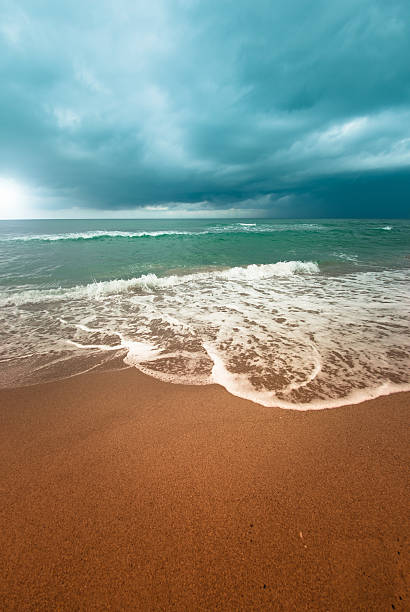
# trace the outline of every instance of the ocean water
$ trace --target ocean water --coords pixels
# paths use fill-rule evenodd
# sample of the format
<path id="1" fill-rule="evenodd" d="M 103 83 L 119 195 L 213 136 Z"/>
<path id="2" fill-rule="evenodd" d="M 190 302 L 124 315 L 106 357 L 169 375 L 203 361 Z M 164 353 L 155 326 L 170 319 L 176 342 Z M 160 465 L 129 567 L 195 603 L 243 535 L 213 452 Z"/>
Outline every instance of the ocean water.
<path id="1" fill-rule="evenodd" d="M 220 383 L 233 394 L 269 406 L 303 410 L 332 407 L 410 388 L 410 221 L 398 220 L 93 220 L 0 222 L 0 387 L 20 386 L 64 377 L 101 367 L 134 367 L 154 377 L 175 383 L 196 384 Z"/>

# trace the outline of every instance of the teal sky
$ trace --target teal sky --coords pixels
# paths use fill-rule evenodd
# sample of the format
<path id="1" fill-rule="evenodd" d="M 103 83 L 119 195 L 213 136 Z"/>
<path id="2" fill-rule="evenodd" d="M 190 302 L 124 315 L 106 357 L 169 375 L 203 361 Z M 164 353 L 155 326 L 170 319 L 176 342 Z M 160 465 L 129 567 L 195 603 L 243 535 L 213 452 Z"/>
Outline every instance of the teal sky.
<path id="1" fill-rule="evenodd" d="M 214 0 L 96 1 L 0 0 L 0 218 L 28 217 L 209 216 L 345 217 L 409 217 L 410 207 L 410 2 L 397 0 L 270 1 Z"/>

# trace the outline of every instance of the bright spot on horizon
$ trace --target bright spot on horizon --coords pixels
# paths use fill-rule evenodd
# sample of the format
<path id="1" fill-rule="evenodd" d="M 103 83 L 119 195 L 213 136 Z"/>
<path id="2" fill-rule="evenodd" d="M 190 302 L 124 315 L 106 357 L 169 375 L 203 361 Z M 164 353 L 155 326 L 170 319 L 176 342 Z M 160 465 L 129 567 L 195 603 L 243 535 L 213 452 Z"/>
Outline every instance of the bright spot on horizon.
<path id="1" fill-rule="evenodd" d="M 25 213 L 26 191 L 23 186 L 13 179 L 5 178 L 0 177 L 0 219 L 13 219 L 20 218 Z"/>

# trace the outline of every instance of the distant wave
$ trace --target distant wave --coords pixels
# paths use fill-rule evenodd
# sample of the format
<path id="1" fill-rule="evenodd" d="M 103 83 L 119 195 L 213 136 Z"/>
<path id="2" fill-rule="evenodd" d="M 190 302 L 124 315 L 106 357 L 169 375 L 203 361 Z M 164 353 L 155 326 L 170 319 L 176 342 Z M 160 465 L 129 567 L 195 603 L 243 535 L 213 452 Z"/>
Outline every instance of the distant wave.
<path id="1" fill-rule="evenodd" d="M 385 226 L 381 228 L 380 229 L 388 231 L 392 230 L 392 226 L 386 225 L 388 226 Z"/>
<path id="2" fill-rule="evenodd" d="M 260 234 L 267 233 L 289 231 L 312 231 L 323 229 L 322 226 L 315 224 L 272 224 L 268 225 L 252 223 L 236 223 L 228 226 L 213 227 L 196 232 L 188 231 L 161 230 L 155 231 L 139 231 L 99 230 L 80 232 L 9 236 L 5 238 L 0 238 L 0 242 L 29 242 L 33 241 L 42 242 L 80 241 L 120 239 L 156 238 L 166 236 L 200 236 L 212 234 L 256 233 Z"/>
<path id="3" fill-rule="evenodd" d="M 71 288 L 56 288 L 40 290 L 26 290 L 19 293 L 4 295 L 0 298 L 0 306 L 20 306 L 25 304 L 58 301 L 66 299 L 94 298 L 98 299 L 110 295 L 120 294 L 139 289 L 145 291 L 152 291 L 169 288 L 176 285 L 209 279 L 210 280 L 217 278 L 235 282 L 255 281 L 277 276 L 284 277 L 301 274 L 315 274 L 320 272 L 319 267 L 316 262 L 288 261 L 258 265 L 254 264 L 244 267 L 235 267 L 220 271 L 204 272 L 178 276 L 174 275 L 160 277 L 152 273 L 135 278 L 95 282 L 87 285 L 81 285 Z"/>
<path id="4" fill-rule="evenodd" d="M 183 235 L 190 234 L 193 232 L 175 231 L 171 231 L 133 232 L 109 230 L 96 230 L 98 231 L 93 231 L 73 233 L 51 234 L 30 235 L 10 237 L 1 240 L 4 241 L 20 241 L 24 242 L 29 241 L 40 241 L 53 242 L 67 240 L 75 241 L 88 240 L 94 240 L 112 238 L 127 238 L 154 237 L 168 235 Z"/>

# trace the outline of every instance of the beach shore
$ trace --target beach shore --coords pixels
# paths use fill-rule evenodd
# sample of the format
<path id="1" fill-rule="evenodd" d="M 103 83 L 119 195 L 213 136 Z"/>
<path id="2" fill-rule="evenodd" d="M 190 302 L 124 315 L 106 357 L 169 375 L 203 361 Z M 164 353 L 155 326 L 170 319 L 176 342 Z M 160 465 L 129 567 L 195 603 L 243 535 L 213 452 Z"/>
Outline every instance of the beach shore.
<path id="1" fill-rule="evenodd" d="M 218 386 L 193 387 L 165 384 L 132 370 L 88 374 L 44 385 L 0 391 L 0 488 L 2 499 L 0 514 L 0 609 L 5 610 L 328 610 L 404 610 L 409 605 L 408 574 L 409 445 L 408 441 L 410 393 L 395 394 L 353 406 L 313 412 L 299 412 L 268 408 L 234 397 Z"/>

